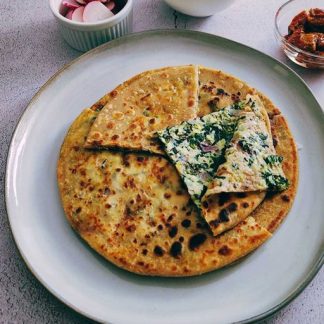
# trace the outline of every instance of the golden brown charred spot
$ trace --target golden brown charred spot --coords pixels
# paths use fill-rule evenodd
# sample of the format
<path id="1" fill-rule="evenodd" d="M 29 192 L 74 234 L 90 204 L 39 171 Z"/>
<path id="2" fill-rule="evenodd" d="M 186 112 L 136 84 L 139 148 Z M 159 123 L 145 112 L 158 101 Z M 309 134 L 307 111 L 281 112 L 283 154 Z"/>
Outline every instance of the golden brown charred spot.
<path id="1" fill-rule="evenodd" d="M 215 111 L 220 100 L 220 98 L 219 97 L 215 97 L 211 100 L 207 102 L 209 103 L 207 103 L 209 107 L 210 107 L 212 111 Z"/>
<path id="2" fill-rule="evenodd" d="M 125 189 L 126 188 L 130 188 L 135 189 L 136 187 L 135 181 L 134 178 L 130 177 L 128 177 L 124 184 Z"/>
<path id="3" fill-rule="evenodd" d="M 81 212 L 82 208 L 80 207 L 79 207 L 74 211 L 78 214 Z"/>
<path id="4" fill-rule="evenodd" d="M 161 224 L 159 224 L 157 228 L 158 228 L 159 232 L 160 231 L 163 229 L 163 225 Z"/>
<path id="5" fill-rule="evenodd" d="M 143 249 L 142 252 L 143 255 L 147 255 L 148 251 L 147 249 Z"/>
<path id="6" fill-rule="evenodd" d="M 221 88 L 217 88 L 216 93 L 217 95 L 224 96 L 230 96 L 225 90 Z"/>
<path id="7" fill-rule="evenodd" d="M 92 215 L 88 217 L 86 221 L 82 222 L 74 222 L 74 226 L 77 228 L 78 232 L 83 233 L 85 232 L 89 233 L 93 232 L 102 231 L 103 225 L 97 217 L 93 215 Z"/>
<path id="8" fill-rule="evenodd" d="M 222 209 L 219 213 L 219 218 L 221 222 L 228 222 L 229 220 L 229 211 L 226 209 Z"/>
<path id="9" fill-rule="evenodd" d="M 191 225 L 191 220 L 189 219 L 184 219 L 181 223 L 181 225 L 185 228 L 189 228 Z"/>
<path id="10" fill-rule="evenodd" d="M 188 104 L 189 108 L 190 107 L 194 106 L 195 102 L 193 99 L 189 99 Z"/>
<path id="11" fill-rule="evenodd" d="M 210 220 L 209 225 L 213 228 L 217 228 L 219 226 L 220 222 L 220 220 L 218 219 L 216 219 L 211 221 Z"/>
<path id="12" fill-rule="evenodd" d="M 144 266 L 146 264 L 142 261 L 138 261 L 137 264 L 140 266 Z"/>
<path id="13" fill-rule="evenodd" d="M 129 218 L 133 216 L 133 213 L 131 209 L 127 204 L 124 211 L 124 217 Z"/>
<path id="14" fill-rule="evenodd" d="M 80 147 L 78 146 L 74 146 L 73 149 L 76 153 L 77 152 L 80 150 Z"/>
<path id="15" fill-rule="evenodd" d="M 91 108 L 92 110 L 97 112 L 101 110 L 103 110 L 101 109 L 105 106 L 100 103 L 96 103 L 98 104 L 94 104 Z"/>
<path id="16" fill-rule="evenodd" d="M 104 140 L 94 140 L 90 142 L 95 146 L 101 146 L 101 145 L 103 141 Z"/>
<path id="17" fill-rule="evenodd" d="M 189 243 L 188 243 L 190 251 L 191 250 L 195 250 L 200 246 L 206 241 L 207 237 L 206 235 L 202 233 L 197 233 L 199 234 L 194 235 L 189 239 Z"/>
<path id="18" fill-rule="evenodd" d="M 111 92 L 110 95 L 113 99 L 114 98 L 118 95 L 118 91 L 116 90 L 115 90 Z"/>
<path id="19" fill-rule="evenodd" d="M 170 228 L 169 232 L 169 236 L 172 238 L 174 238 L 177 234 L 178 230 L 177 226 L 174 226 Z"/>
<path id="20" fill-rule="evenodd" d="M 151 118 L 149 121 L 150 124 L 154 124 L 156 120 L 155 118 Z"/>
<path id="21" fill-rule="evenodd" d="M 136 226 L 133 224 L 126 226 L 126 230 L 129 232 L 134 232 L 136 230 Z"/>
<path id="22" fill-rule="evenodd" d="M 231 96 L 231 100 L 236 103 L 240 101 L 240 95 L 236 94 L 232 94 Z"/>
<path id="23" fill-rule="evenodd" d="M 223 206 L 230 198 L 230 194 L 228 193 L 222 192 L 224 193 L 220 193 L 219 196 L 219 200 L 218 202 L 219 206 Z"/>
<path id="24" fill-rule="evenodd" d="M 129 167 L 130 166 L 129 159 L 129 155 L 125 154 L 122 156 L 122 165 L 126 167 Z"/>
<path id="25" fill-rule="evenodd" d="M 225 256 L 227 256 L 231 254 L 232 252 L 232 250 L 226 245 L 225 245 L 221 247 L 218 251 L 219 254 Z"/>
<path id="26" fill-rule="evenodd" d="M 232 203 L 227 207 L 229 212 L 233 212 L 236 211 L 238 206 L 237 205 L 234 201 L 233 203 Z"/>
<path id="27" fill-rule="evenodd" d="M 108 202 L 106 205 L 105 203 L 105 208 L 110 209 L 112 207 Z"/>
<path id="28" fill-rule="evenodd" d="M 182 250 L 182 244 L 179 242 L 174 242 L 171 247 L 170 250 L 170 255 L 175 258 L 179 258 L 181 254 Z"/>
<path id="29" fill-rule="evenodd" d="M 253 244 L 254 244 L 263 239 L 264 235 L 265 234 L 258 234 L 260 235 L 255 235 L 249 238 L 250 243 Z"/>
<path id="30" fill-rule="evenodd" d="M 109 121 L 106 125 L 106 128 L 110 128 L 109 129 L 113 128 L 115 124 L 114 123 L 110 121 L 110 123 Z"/>
<path id="31" fill-rule="evenodd" d="M 152 172 L 154 176 L 158 179 L 161 184 L 162 184 L 167 180 L 167 176 L 165 175 L 163 171 L 164 171 L 164 168 L 161 168 L 157 166 L 159 165 L 154 165 L 152 169 Z M 162 162 L 162 159 L 161 160 Z"/>
<path id="32" fill-rule="evenodd" d="M 245 202 L 243 202 L 242 205 L 243 208 L 248 208 L 249 207 L 249 203 Z"/>
<path id="33" fill-rule="evenodd" d="M 116 141 L 119 137 L 120 136 L 116 134 L 112 136 L 111 139 L 111 140 Z"/>
<path id="34" fill-rule="evenodd" d="M 184 238 L 185 237 L 181 236 L 180 235 L 179 240 L 181 243 L 184 242 Z"/>
<path id="35" fill-rule="evenodd" d="M 157 245 L 156 247 L 155 245 L 154 251 L 153 251 L 155 255 L 159 256 L 163 256 L 164 252 L 164 251 L 161 247 Z"/>
<path id="36" fill-rule="evenodd" d="M 207 209 L 209 205 L 207 201 L 203 201 L 202 204 L 203 207 Z"/>
<path id="37" fill-rule="evenodd" d="M 105 195 L 109 195 L 111 191 L 110 191 L 109 187 L 105 187 L 103 191 L 104 196 Z"/>
<path id="38" fill-rule="evenodd" d="M 151 227 L 155 227 L 156 226 L 156 222 L 153 220 L 149 220 L 148 223 Z"/>
<path id="39" fill-rule="evenodd" d="M 169 193 L 164 193 L 164 198 L 168 199 L 171 198 L 171 194 Z"/>
<path id="40" fill-rule="evenodd" d="M 136 158 L 137 162 L 142 163 L 145 159 L 145 157 L 143 156 L 139 156 Z"/>
<path id="41" fill-rule="evenodd" d="M 167 218 L 167 222 L 171 222 L 173 219 L 175 215 L 176 214 L 172 214 Z"/>
<path id="42" fill-rule="evenodd" d="M 122 264 L 127 265 L 127 262 L 125 258 L 121 257 L 122 258 L 118 258 L 119 262 Z"/>
<path id="43" fill-rule="evenodd" d="M 281 199 L 285 202 L 289 202 L 290 201 L 290 197 L 287 195 L 285 194 L 281 196 Z"/>
<path id="44" fill-rule="evenodd" d="M 151 97 L 151 93 L 149 93 L 139 99 L 141 100 L 142 101 L 149 97 L 150 95 Z"/>

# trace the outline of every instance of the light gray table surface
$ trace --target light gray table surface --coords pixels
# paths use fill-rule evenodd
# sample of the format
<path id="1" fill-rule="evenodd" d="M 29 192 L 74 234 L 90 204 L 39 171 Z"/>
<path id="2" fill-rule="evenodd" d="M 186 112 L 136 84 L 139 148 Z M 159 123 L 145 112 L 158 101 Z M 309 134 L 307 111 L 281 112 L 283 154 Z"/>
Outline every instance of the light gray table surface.
<path id="1" fill-rule="evenodd" d="M 90 323 L 92 322 L 67 307 L 47 291 L 29 271 L 18 252 L 11 233 L 5 208 L 4 191 L 5 165 L 10 139 L 20 116 L 36 92 L 59 68 L 82 54 L 71 48 L 63 41 L 50 11 L 47 0 L 2 0 L 0 4 L 0 168 L 0 323 Z M 203 31 L 226 37 L 258 49 L 284 62 L 299 74 L 311 88 L 322 107 L 324 106 L 324 71 L 311 71 L 298 67 L 287 60 L 277 45 L 273 35 L 274 24 L 273 19 L 276 10 L 285 1 L 281 0 L 237 0 L 233 6 L 209 18 L 193 18 L 177 13 L 159 0 L 135 0 L 134 15 L 134 32 L 159 28 L 183 28 Z M 292 303 L 264 323 L 324 323 L 324 273 L 323 268 L 309 285 Z"/>

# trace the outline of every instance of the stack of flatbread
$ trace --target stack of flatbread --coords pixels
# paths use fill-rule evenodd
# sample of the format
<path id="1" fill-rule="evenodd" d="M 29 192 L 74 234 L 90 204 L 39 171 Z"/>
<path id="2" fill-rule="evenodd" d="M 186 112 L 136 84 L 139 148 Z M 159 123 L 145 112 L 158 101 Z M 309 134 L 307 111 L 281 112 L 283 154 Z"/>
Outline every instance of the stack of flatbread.
<path id="1" fill-rule="evenodd" d="M 58 164 L 58 181 L 63 207 L 68 220 L 77 233 L 95 250 L 107 259 L 122 268 L 139 274 L 161 276 L 190 276 L 204 273 L 227 265 L 255 250 L 269 238 L 288 213 L 296 193 L 298 174 L 297 150 L 292 135 L 283 116 L 268 98 L 242 81 L 223 72 L 196 66 L 177 66 L 144 72 L 125 82 L 82 113 L 72 124 L 62 146 Z"/>

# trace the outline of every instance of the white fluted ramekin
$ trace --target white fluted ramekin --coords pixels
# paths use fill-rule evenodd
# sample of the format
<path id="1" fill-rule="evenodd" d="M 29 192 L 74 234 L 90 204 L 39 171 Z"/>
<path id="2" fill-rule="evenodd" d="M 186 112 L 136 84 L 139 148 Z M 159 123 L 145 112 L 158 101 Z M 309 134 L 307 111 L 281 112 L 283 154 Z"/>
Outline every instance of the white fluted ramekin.
<path id="1" fill-rule="evenodd" d="M 123 8 L 113 17 L 93 23 L 86 23 L 73 21 L 66 18 L 60 13 L 65 11 L 61 0 L 49 0 L 51 11 L 52 10 L 53 14 L 59 23 L 60 31 L 63 37 L 69 45 L 76 49 L 84 52 L 89 50 L 111 40 L 122 36 L 131 32 L 132 30 L 133 0 L 125 0 L 126 3 Z"/>

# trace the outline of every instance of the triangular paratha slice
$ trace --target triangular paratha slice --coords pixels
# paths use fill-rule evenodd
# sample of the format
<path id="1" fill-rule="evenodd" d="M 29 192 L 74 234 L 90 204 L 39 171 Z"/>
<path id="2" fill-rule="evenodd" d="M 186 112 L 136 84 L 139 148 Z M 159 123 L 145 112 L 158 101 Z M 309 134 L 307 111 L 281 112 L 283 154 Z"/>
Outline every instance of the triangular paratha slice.
<path id="1" fill-rule="evenodd" d="M 213 178 L 219 165 L 224 162 L 224 152 L 227 145 L 231 139 L 237 126 L 238 121 L 245 108 L 251 109 L 244 101 L 239 103 L 229 106 L 219 111 L 200 117 L 188 120 L 179 125 L 173 126 L 157 132 L 159 138 L 163 145 L 165 151 L 175 166 L 187 187 L 189 193 L 192 199 L 199 208 L 202 197 Z"/>
<path id="2" fill-rule="evenodd" d="M 218 167 L 216 175 L 210 183 L 207 191 L 205 195 L 206 197 L 216 193 L 227 192 L 246 192 L 267 190 L 274 191 L 281 191 L 287 189 L 288 183 L 281 166 L 282 158 L 276 154 L 271 137 L 268 132 L 265 123 L 253 113 L 244 113 L 239 120 L 235 131 L 231 141 L 225 151 L 225 162 Z"/>
<path id="3" fill-rule="evenodd" d="M 235 133 L 242 134 L 237 132 L 238 125 L 242 125 L 242 121 L 253 119 L 256 124 L 261 123 L 265 129 L 266 125 L 263 121 L 263 115 L 260 109 L 258 109 L 253 96 L 247 96 L 246 100 L 238 102 L 220 110 L 210 114 L 184 122 L 182 124 L 167 128 L 157 133 L 164 146 L 165 151 L 172 161 L 177 169 L 188 189 L 190 195 L 198 207 L 201 207 L 200 202 L 206 190 L 215 177 L 217 169 L 224 161 L 224 151 L 226 153 L 228 144 Z M 255 129 L 249 129 L 251 133 Z M 267 133 L 266 128 L 263 132 Z M 251 128 L 250 124 L 246 125 Z M 229 192 L 232 190 L 224 190 Z"/>
<path id="4" fill-rule="evenodd" d="M 105 106 L 98 115 L 88 134 L 85 146 L 87 148 L 107 148 L 116 147 L 133 150 L 141 150 L 154 152 L 163 154 L 158 142 L 151 136 L 157 131 L 169 126 L 175 125 L 192 118 L 196 117 L 198 109 L 198 67 L 190 65 L 188 66 L 167 67 L 161 69 L 148 71 L 140 74 L 125 82 L 110 93 L 110 96 Z"/>
<path id="5" fill-rule="evenodd" d="M 269 116 L 271 117 L 280 112 L 267 97 L 238 78 L 218 70 L 203 67 L 199 67 L 199 79 L 200 83 L 199 96 L 199 116 L 207 114 L 221 109 L 227 106 L 252 95 L 254 104 L 262 114 L 262 120 L 266 123 L 270 136 L 271 134 Z M 260 205 L 266 194 L 265 190 L 259 192 L 230 193 L 218 194 L 214 194 L 208 197 L 202 206 L 202 212 L 205 219 L 208 223 L 215 236 L 233 227 L 248 216 L 254 210 Z"/>
<path id="6" fill-rule="evenodd" d="M 281 157 L 277 156 L 273 144 L 270 127 L 270 122 L 268 116 L 264 114 L 265 110 L 258 96 L 248 96 L 250 104 L 253 108 L 255 113 L 245 113 L 243 118 L 239 120 L 237 127 L 230 144 L 225 153 L 225 163 L 219 166 L 216 174 L 216 178 L 211 182 L 205 195 L 202 199 L 202 213 L 215 236 L 231 228 L 247 217 L 263 200 L 266 194 L 265 190 L 282 190 L 287 188 L 288 182 L 283 173 L 281 166 Z"/>

